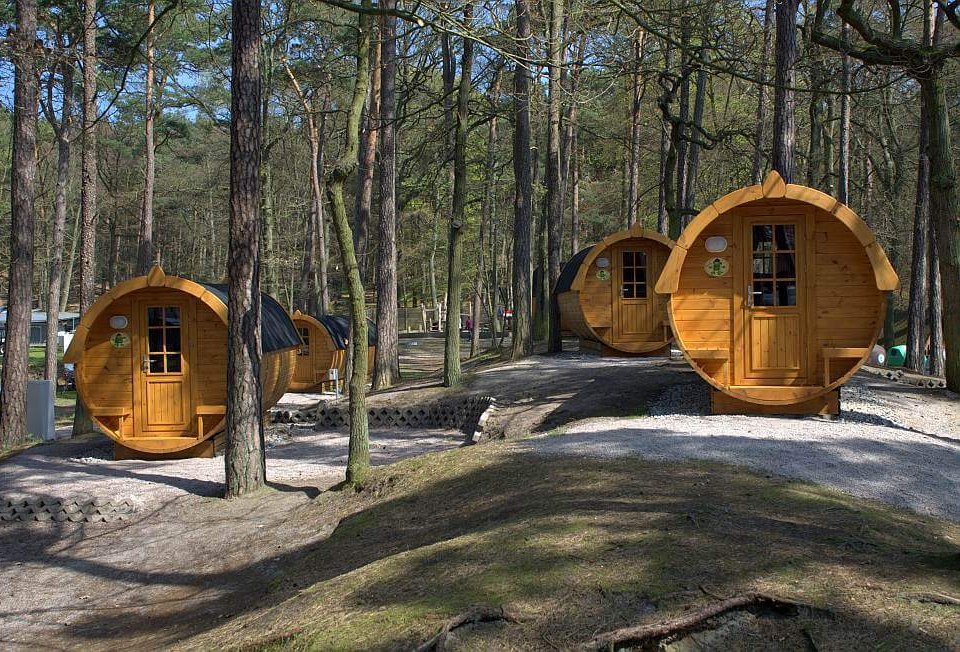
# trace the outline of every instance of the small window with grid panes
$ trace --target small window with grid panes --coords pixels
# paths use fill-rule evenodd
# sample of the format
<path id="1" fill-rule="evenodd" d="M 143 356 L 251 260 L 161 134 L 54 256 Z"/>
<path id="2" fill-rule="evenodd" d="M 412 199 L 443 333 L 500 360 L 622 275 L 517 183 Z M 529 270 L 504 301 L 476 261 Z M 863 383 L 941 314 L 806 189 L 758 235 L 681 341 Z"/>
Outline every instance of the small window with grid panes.
<path id="1" fill-rule="evenodd" d="M 621 259 L 621 297 L 627 299 L 642 299 L 647 297 L 647 253 L 642 251 L 623 251 Z"/>
<path id="2" fill-rule="evenodd" d="M 310 337 L 309 328 L 302 327 L 298 329 L 302 344 L 298 351 L 298 356 L 310 356 Z"/>
<path id="3" fill-rule="evenodd" d="M 792 224 L 757 225 L 752 225 L 752 293 L 753 305 L 768 307 L 797 305 L 797 256 L 796 227 Z"/>
<path id="4" fill-rule="evenodd" d="M 175 373 L 182 373 L 181 312 L 178 306 L 147 307 L 148 343 L 148 373 L 152 374 Z"/>

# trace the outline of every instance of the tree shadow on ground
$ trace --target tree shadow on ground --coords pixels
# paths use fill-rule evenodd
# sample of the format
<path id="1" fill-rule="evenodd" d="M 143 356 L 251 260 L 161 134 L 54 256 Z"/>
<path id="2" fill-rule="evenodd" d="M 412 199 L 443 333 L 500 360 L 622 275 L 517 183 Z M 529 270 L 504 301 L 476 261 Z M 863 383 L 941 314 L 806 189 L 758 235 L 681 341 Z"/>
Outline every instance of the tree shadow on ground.
<path id="1" fill-rule="evenodd" d="M 279 638 L 301 630 L 322 637 L 317 645 L 389 648 L 422 641 L 442 620 L 476 602 L 516 602 L 535 610 L 527 636 L 546 632 L 564 647 L 589 638 L 594 632 L 636 622 L 642 600 L 666 610 L 704 599 L 697 587 L 728 594 L 775 582 L 831 603 L 844 619 L 840 634 L 858 631 L 868 641 L 902 642 L 929 648 L 949 647 L 952 642 L 910 627 L 908 615 L 890 613 L 891 596 L 856 593 L 856 605 L 845 593 L 851 582 L 887 586 L 939 585 L 956 580 L 960 557 L 956 527 L 846 499 L 811 487 L 725 467 L 539 456 L 490 448 L 483 457 L 465 451 L 382 470 L 365 492 L 354 496 L 326 496 L 329 517 L 344 516 L 330 537 L 228 572 L 144 572 L 54 552 L 59 528 L 36 532 L 50 542 L 43 564 L 124 581 L 124 585 L 167 586 L 197 597 L 156 607 L 91 610 L 61 635 L 63 644 L 108 647 L 133 641 L 141 645 L 164 645 L 207 633 L 189 644 L 201 648 Z M 290 518 L 319 518 L 305 507 Z M 0 551 L 6 547 L 13 530 L 0 533 Z M 0 617 L 19 616 L 14 608 Z"/>

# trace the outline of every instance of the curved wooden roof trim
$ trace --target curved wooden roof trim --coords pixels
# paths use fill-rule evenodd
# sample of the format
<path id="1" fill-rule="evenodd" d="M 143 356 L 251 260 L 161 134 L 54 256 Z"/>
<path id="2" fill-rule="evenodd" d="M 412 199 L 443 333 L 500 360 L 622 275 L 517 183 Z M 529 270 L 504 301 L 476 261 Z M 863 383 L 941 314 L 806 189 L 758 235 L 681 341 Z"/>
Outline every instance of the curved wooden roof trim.
<path id="1" fill-rule="evenodd" d="M 885 253 L 876 241 L 875 235 L 862 219 L 850 208 L 835 198 L 818 190 L 797 184 L 786 184 L 776 171 L 770 171 L 762 184 L 745 187 L 725 195 L 702 210 L 684 230 L 673 249 L 655 286 L 655 292 L 662 294 L 673 294 L 678 290 L 680 273 L 688 250 L 707 227 L 723 214 L 743 204 L 765 198 L 774 199 L 783 198 L 802 202 L 821 209 L 835 217 L 851 231 L 864 248 L 873 269 L 876 286 L 880 291 L 891 291 L 899 288 L 899 280 Z"/>
<path id="2" fill-rule="evenodd" d="M 175 276 L 167 276 L 159 266 L 154 266 L 148 275 L 134 278 L 120 283 L 101 295 L 82 317 L 70 345 L 64 354 L 63 361 L 69 363 L 77 363 L 81 357 L 91 326 L 113 302 L 130 293 L 148 287 L 166 287 L 181 291 L 194 297 L 209 307 L 227 325 L 227 306 L 215 295 L 202 285 L 193 281 Z"/>
<path id="3" fill-rule="evenodd" d="M 612 233 L 595 245 L 582 262 L 578 271 L 570 287 L 570 291 L 581 291 L 586 278 L 587 272 L 594 261 L 604 251 L 612 245 L 625 239 L 640 238 L 653 240 L 665 246 L 671 251 L 675 243 L 667 237 L 656 231 L 646 229 L 639 223 L 628 229 Z"/>
<path id="4" fill-rule="evenodd" d="M 298 321 L 303 321 L 319 329 L 325 333 L 327 332 L 325 326 L 317 319 L 311 315 L 302 312 L 302 311 L 297 308 L 291 316 L 291 320 L 295 322 Z"/>

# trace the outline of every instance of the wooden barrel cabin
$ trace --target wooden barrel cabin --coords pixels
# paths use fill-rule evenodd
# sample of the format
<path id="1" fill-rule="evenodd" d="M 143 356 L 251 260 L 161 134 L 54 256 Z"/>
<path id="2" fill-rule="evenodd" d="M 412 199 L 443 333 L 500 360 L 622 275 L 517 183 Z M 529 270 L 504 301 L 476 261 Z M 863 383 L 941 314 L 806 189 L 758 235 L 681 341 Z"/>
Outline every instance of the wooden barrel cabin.
<path id="1" fill-rule="evenodd" d="M 214 455 L 214 437 L 224 430 L 227 375 L 227 290 L 225 285 L 200 283 L 167 274 L 155 266 L 148 275 L 130 279 L 107 291 L 83 316 L 63 361 L 75 364 L 77 392 L 92 419 L 114 442 L 118 458 L 191 457 Z M 262 294 L 262 357 L 261 375 L 264 409 L 273 406 L 285 392 L 292 378 L 300 337 L 286 312 L 273 298 Z"/>
<path id="2" fill-rule="evenodd" d="M 329 380 L 329 370 L 336 368 L 344 384 L 350 331 L 350 319 L 344 316 L 330 315 L 315 317 L 297 310 L 291 317 L 302 343 L 297 352 L 295 367 L 289 390 L 296 392 L 319 392 L 334 387 Z M 377 339 L 376 324 L 368 319 L 368 378 L 372 376 Z"/>
<path id="3" fill-rule="evenodd" d="M 883 324 L 887 293 L 898 288 L 898 277 L 870 229 L 849 207 L 819 190 L 787 183 L 774 171 L 761 184 L 743 188 L 720 198 L 697 215 L 678 240 L 656 285 L 656 291 L 669 296 L 669 317 L 676 340 L 690 364 L 711 386 L 714 413 L 838 414 L 840 388 L 870 356 Z"/>
<path id="4" fill-rule="evenodd" d="M 673 242 L 665 236 L 638 226 L 612 234 L 599 243 L 581 250 L 565 264 L 554 290 L 561 314 L 561 329 L 579 336 L 582 349 L 595 350 L 604 355 L 651 355 L 665 352 L 671 339 L 665 308 L 666 298 L 654 292 L 654 285 L 673 247 Z"/>

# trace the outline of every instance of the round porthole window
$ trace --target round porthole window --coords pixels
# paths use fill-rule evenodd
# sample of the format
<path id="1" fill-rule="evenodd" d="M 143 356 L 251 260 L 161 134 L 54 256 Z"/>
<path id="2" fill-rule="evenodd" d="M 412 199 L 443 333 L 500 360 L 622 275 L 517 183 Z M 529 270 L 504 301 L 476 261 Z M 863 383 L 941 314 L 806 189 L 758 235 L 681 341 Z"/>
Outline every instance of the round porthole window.
<path id="1" fill-rule="evenodd" d="M 705 243 L 705 247 L 708 252 L 715 253 L 719 253 L 726 250 L 728 244 L 726 238 L 722 236 L 711 236 L 706 239 Z"/>
<path id="2" fill-rule="evenodd" d="M 112 329 L 116 330 L 120 330 L 126 328 L 128 324 L 128 318 L 123 315 L 115 315 L 110 317 L 109 324 Z"/>

